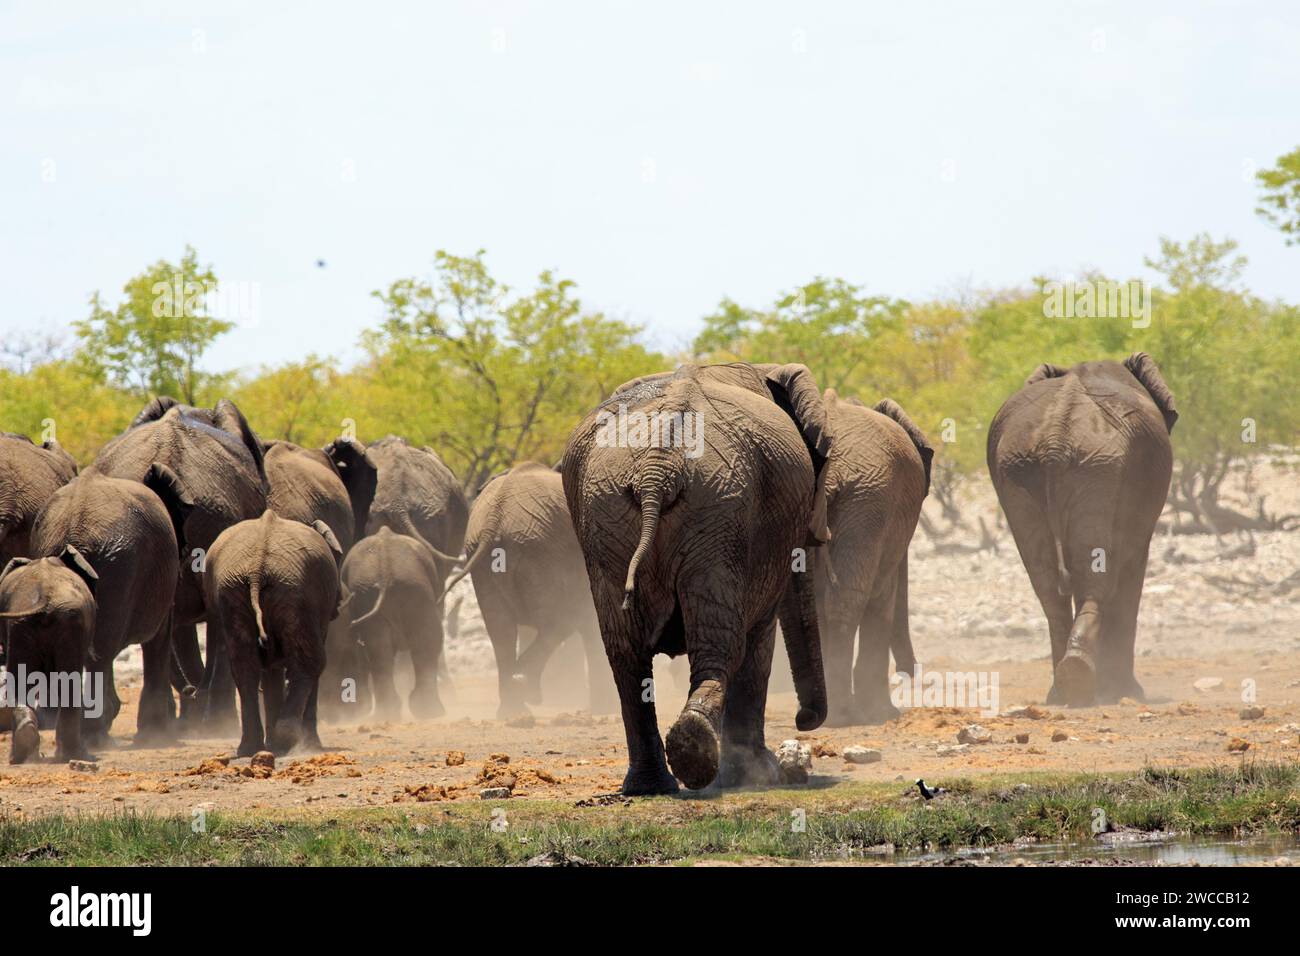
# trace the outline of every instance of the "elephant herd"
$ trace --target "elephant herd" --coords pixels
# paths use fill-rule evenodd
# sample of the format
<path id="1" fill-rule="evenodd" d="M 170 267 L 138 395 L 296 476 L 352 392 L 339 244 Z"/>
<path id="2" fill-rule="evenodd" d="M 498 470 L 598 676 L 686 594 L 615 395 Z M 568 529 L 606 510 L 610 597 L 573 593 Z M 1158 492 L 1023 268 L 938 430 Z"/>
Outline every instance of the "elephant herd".
<path id="1" fill-rule="evenodd" d="M 894 717 L 889 672 L 916 669 L 908 622 L 908 549 L 929 485 L 933 448 L 899 405 L 887 398 L 872 407 L 819 386 L 802 364 L 682 366 L 621 385 L 575 427 L 557 467 L 523 462 L 477 489 L 472 502 L 437 453 L 392 436 L 368 444 L 343 436 L 318 449 L 260 439 L 228 399 L 207 410 L 158 397 L 83 470 L 56 444 L 0 433 L 0 634 L 8 672 L 72 675 L 102 682 L 105 705 L 95 713 L 64 701 L 24 699 L 11 709 L 13 762 L 38 754 L 38 720 L 54 720 L 58 759 L 80 758 L 105 743 L 119 708 L 113 662 L 129 644 L 141 644 L 144 670 L 137 722 L 138 745 L 172 740 L 185 728 L 234 735 L 238 700 L 239 754 L 319 747 L 317 717 L 402 717 L 393 671 L 400 651 L 409 656 L 415 684 L 405 703 L 416 719 L 440 716 L 444 597 L 469 575 L 497 663 L 500 717 L 516 716 L 541 699 L 541 672 L 556 647 L 576 634 L 585 648 L 592 709 L 621 711 L 630 763 L 622 790 L 628 795 L 774 782 L 777 768 L 764 740 L 765 708 L 778 622 L 798 697 L 797 728 L 884 722 Z M 1153 360 L 1140 352 L 1125 361 L 1040 366 L 998 412 L 987 433 L 992 481 L 1049 626 L 1054 678 L 1048 701 L 1077 705 L 1142 694 L 1133 672 L 1136 621 L 1149 542 L 1169 484 L 1175 403 Z M 658 729 L 651 661 L 658 653 L 687 657 L 689 698 L 664 739 Z M 521 653 L 521 627 L 536 633 Z M 206 653 L 196 634 L 206 622 Z"/>

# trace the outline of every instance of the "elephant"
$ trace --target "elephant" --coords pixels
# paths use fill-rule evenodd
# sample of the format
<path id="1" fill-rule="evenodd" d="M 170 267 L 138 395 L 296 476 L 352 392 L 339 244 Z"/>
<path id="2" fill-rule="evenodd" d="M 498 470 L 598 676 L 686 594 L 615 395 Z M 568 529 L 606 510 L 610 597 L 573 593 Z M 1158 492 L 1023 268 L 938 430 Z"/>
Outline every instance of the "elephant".
<path id="1" fill-rule="evenodd" d="M 340 543 L 329 527 L 318 519 L 311 525 L 280 517 L 268 509 L 259 518 L 241 521 L 223 531 L 209 549 L 203 582 L 206 601 L 224 636 L 240 704 L 242 729 L 237 756 L 251 756 L 269 747 L 279 755 L 302 743 L 310 749 L 321 749 L 316 720 L 318 682 L 324 668 L 327 627 L 338 611 L 339 581 L 336 558 L 341 552 Z M 259 687 L 264 695 L 270 738 L 266 740 L 259 707 Z"/>
<path id="2" fill-rule="evenodd" d="M 441 600 L 445 575 L 430 548 L 412 536 L 398 534 L 386 525 L 357 543 L 343 563 L 342 579 L 351 597 L 350 635 L 365 651 L 355 662 L 368 670 L 376 711 L 381 719 L 400 719 L 402 710 L 393 679 L 395 656 L 399 650 L 409 651 L 416 681 L 407 703 L 414 718 L 434 718 L 445 712 L 438 693 L 437 674 L 444 641 Z M 359 673 L 341 675 L 354 680 L 359 687 L 367 675 Z"/>
<path id="3" fill-rule="evenodd" d="M 994 487 L 1035 592 L 1048 620 L 1053 662 L 1053 682 L 1047 701 L 1075 706 L 1145 695 L 1133 672 L 1136 625 L 1151 537 L 1165 503 L 1172 470 L 1171 433 L 1178 416 L 1174 398 L 1155 362 L 1146 352 L 1136 352 L 1124 361 L 1087 361 L 1069 368 L 1041 364 L 999 410 L 988 431 L 987 460 Z"/>
<path id="4" fill-rule="evenodd" d="M 366 527 L 377 484 L 378 469 L 364 445 L 354 439 L 338 438 L 320 449 L 304 448 L 286 441 L 264 441 L 265 465 L 269 488 L 268 507 L 279 515 L 309 524 L 321 519 L 334 531 L 344 558 Z M 318 702 L 320 716 L 326 719 L 341 717 L 343 706 L 332 688 L 338 688 L 333 674 L 355 674 L 359 665 L 355 659 L 360 652 L 349 636 L 346 618 L 338 617 L 330 624 L 326 650 L 327 692 Z"/>
<path id="5" fill-rule="evenodd" d="M 180 574 L 180 549 L 177 538 L 194 506 L 181 490 L 179 478 L 165 464 L 151 464 L 142 482 L 110 477 L 90 469 L 55 492 L 37 517 L 32 532 L 33 554 L 57 557 L 70 544 L 98 571 L 97 607 L 94 634 L 87 664 L 89 671 L 103 681 L 106 699 L 102 717 L 88 721 L 87 732 L 96 743 L 103 744 L 121 706 L 114 684 L 112 671 L 114 659 L 131 644 L 170 646 L 170 618 Z M 157 726 L 167 720 L 171 696 L 164 679 L 147 683 L 140 698 L 138 723 Z M 192 695 L 196 673 L 187 680 Z"/>
<path id="6" fill-rule="evenodd" d="M 178 544 L 188 559 L 182 562 L 181 579 L 176 590 L 171 635 L 143 644 L 145 695 L 167 695 L 167 709 L 139 722 L 137 743 L 166 741 L 175 738 L 170 691 L 166 691 L 173 659 L 187 661 L 192 668 L 200 659 L 194 625 L 207 619 L 201 578 L 207 553 L 218 535 L 236 522 L 260 516 L 266 509 L 268 490 L 261 443 L 234 402 L 222 398 L 213 409 L 195 408 L 165 396 L 151 400 L 126 430 L 103 447 L 89 469 L 111 477 L 142 481 L 154 463 L 164 465 L 177 476 L 181 493 L 194 504 L 186 516 Z M 234 689 L 221 635 L 208 621 L 207 654 L 199 697 L 206 721 L 214 730 L 234 721 Z"/>
<path id="7" fill-rule="evenodd" d="M 898 671 L 912 674 L 915 666 L 908 621 L 908 550 L 929 485 L 933 448 L 896 402 L 884 398 L 872 410 L 855 399 L 841 399 L 832 388 L 822 395 L 834 435 L 825 481 L 831 540 L 818 551 L 817 602 L 829 701 L 828 726 L 880 723 L 898 716 L 889 693 L 889 659 L 892 648 Z M 854 632 L 858 634 L 857 662 L 854 658 Z"/>
<path id="8" fill-rule="evenodd" d="M 555 469 L 528 461 L 488 481 L 477 495 L 470 513 L 466 538 L 467 564 L 448 581 L 447 590 L 467 574 L 472 574 L 473 586 L 497 661 L 501 719 L 528 712 L 527 703 L 541 703 L 541 673 L 554 650 L 573 633 L 580 635 L 586 652 L 591 712 L 613 711 L 615 699 L 612 677 L 603 648 L 583 558 L 570 520 L 561 477 Z M 518 627 L 532 627 L 537 634 L 525 651 L 518 653 Z"/>
<path id="9" fill-rule="evenodd" d="M 817 728 L 827 715 L 812 569 L 796 571 L 803 548 L 826 537 L 824 509 L 817 506 L 821 477 L 832 443 L 829 419 L 812 374 L 803 365 L 735 365 L 692 366 L 626 383 L 585 418 L 570 435 L 561 461 L 564 492 L 584 559 L 603 640 L 619 694 L 629 759 L 623 794 L 676 793 L 678 779 L 690 789 L 702 789 L 718 777 L 722 786 L 776 781 L 775 762 L 764 741 L 764 712 L 776 624 L 779 615 L 799 701 L 796 725 L 803 732 Z M 690 697 L 664 741 L 660 739 L 654 703 L 651 661 L 656 653 L 687 656 L 690 668 Z"/>
<path id="10" fill-rule="evenodd" d="M 0 432 L 0 568 L 12 558 L 30 556 L 30 531 L 35 517 L 54 492 L 78 474 L 75 460 L 54 441 L 47 441 L 39 445 L 22 435 Z"/>
<path id="11" fill-rule="evenodd" d="M 465 494 L 455 476 L 431 448 L 414 448 L 403 438 L 391 435 L 367 445 L 367 457 L 378 470 L 377 483 L 365 532 L 372 535 L 385 525 L 398 534 L 412 537 L 429 547 L 436 558 L 450 568 L 459 558 L 465 537 L 469 508 Z"/>
<path id="12" fill-rule="evenodd" d="M 301 447 L 291 442 L 275 440 L 263 442 L 264 462 L 269 491 L 267 507 L 283 517 L 309 524 L 316 520 L 323 520 L 335 535 L 345 555 L 365 529 L 377 485 L 377 469 L 364 446 L 352 439 L 339 438 L 320 449 Z"/>
<path id="13" fill-rule="evenodd" d="M 97 571 L 71 544 L 56 557 L 11 559 L 0 574 L 0 635 L 4 643 L 6 668 L 25 685 L 17 687 L 16 725 L 11 743 L 10 763 L 21 763 L 38 754 L 39 732 L 32 713 L 39 704 L 57 709 L 56 742 L 57 760 L 90 759 L 83 744 L 81 730 L 84 699 L 82 695 L 82 672 L 90 647 L 95 624 Z M 43 700 L 29 698 L 28 675 L 43 674 L 48 696 Z"/>

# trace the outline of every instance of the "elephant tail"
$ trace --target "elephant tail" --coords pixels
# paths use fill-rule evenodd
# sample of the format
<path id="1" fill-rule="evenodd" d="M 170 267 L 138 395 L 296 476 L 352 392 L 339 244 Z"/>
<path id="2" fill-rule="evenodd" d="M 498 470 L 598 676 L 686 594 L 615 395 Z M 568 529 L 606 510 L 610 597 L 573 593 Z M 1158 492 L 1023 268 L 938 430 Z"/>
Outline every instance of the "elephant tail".
<path id="1" fill-rule="evenodd" d="M 369 611 L 349 623 L 352 627 L 360 624 L 377 614 L 381 609 L 386 593 L 387 587 L 381 587 L 377 598 L 374 605 Z"/>
<path id="2" fill-rule="evenodd" d="M 397 526 L 394 530 L 414 538 L 429 548 L 436 558 L 448 562 L 457 563 L 465 560 L 463 556 L 453 555 L 443 552 L 435 546 L 418 531 L 407 510 L 400 510 L 395 518 Z"/>
<path id="3" fill-rule="evenodd" d="M 816 611 L 814 575 L 806 572 L 797 572 L 792 574 L 780 604 L 779 617 L 799 703 L 795 726 L 801 731 L 809 731 L 821 726 L 827 715 L 827 699 L 821 650 L 821 643 Z"/>
<path id="4" fill-rule="evenodd" d="M 443 602 L 453 587 L 469 574 L 471 570 L 481 557 L 490 552 L 490 539 L 484 538 L 482 542 L 462 568 L 449 578 L 439 598 L 439 603 Z"/>
<path id="5" fill-rule="evenodd" d="M 659 522 L 662 502 L 661 491 L 656 487 L 647 491 L 641 498 L 641 520 L 639 541 L 630 561 L 625 582 L 625 594 L 622 607 L 625 611 L 630 608 L 632 596 L 634 592 L 636 573 L 638 568 L 651 546 Z"/>
<path id="6" fill-rule="evenodd" d="M 256 577 L 252 577 L 249 587 L 250 593 L 250 601 L 254 615 L 258 634 L 258 645 L 264 651 L 268 648 L 269 638 L 265 626 L 262 609 L 260 603 L 261 581 Z"/>
<path id="7" fill-rule="evenodd" d="M 174 639 L 169 632 L 167 636 L 171 646 L 172 663 L 184 684 L 180 691 L 182 697 L 189 699 L 195 698 L 197 694 L 196 684 L 186 672 Z"/>

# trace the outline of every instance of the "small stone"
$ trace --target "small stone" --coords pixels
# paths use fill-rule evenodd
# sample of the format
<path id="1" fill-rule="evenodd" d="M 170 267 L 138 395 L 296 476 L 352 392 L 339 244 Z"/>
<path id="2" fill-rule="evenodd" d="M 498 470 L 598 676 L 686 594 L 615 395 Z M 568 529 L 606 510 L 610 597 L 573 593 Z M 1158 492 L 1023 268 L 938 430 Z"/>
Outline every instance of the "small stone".
<path id="1" fill-rule="evenodd" d="M 1018 744 L 1028 744 L 1031 736 L 1027 733 L 1019 733 L 1015 735 L 1015 742 Z"/>
<path id="2" fill-rule="evenodd" d="M 960 754 L 965 753 L 969 748 L 969 744 L 957 744 L 955 745 L 942 745 L 937 748 L 937 754 L 941 756 Z"/>
<path id="3" fill-rule="evenodd" d="M 1204 693 L 1219 689 L 1223 686 L 1223 679 L 1216 677 L 1203 677 L 1194 682 L 1193 687 L 1198 691 Z"/>
<path id="4" fill-rule="evenodd" d="M 1246 721 L 1256 720 L 1262 718 L 1265 713 L 1264 708 L 1259 706 L 1248 706 L 1239 711 L 1239 719 Z"/>
<path id="5" fill-rule="evenodd" d="M 511 796 L 511 789 L 504 787 L 490 787 L 480 790 L 480 797 L 485 800 L 506 799 Z"/>
<path id="6" fill-rule="evenodd" d="M 1069 740 L 1069 734 L 1061 730 L 1055 730 L 1051 737 L 1052 742 L 1063 742 Z"/>
<path id="7" fill-rule="evenodd" d="M 987 744 L 992 743 L 993 739 L 992 735 L 988 730 L 977 724 L 971 724 L 964 727 L 958 732 L 957 739 L 959 743 L 966 744 Z"/>
<path id="8" fill-rule="evenodd" d="M 1156 718 L 1157 716 L 1154 712 L 1148 711 L 1144 711 L 1137 714 L 1137 718 L 1141 721 L 1148 721 Z"/>
<path id="9" fill-rule="evenodd" d="M 775 753 L 780 781 L 789 784 L 800 784 L 808 782 L 812 761 L 812 748 L 794 739 L 783 741 Z"/>
<path id="10" fill-rule="evenodd" d="M 69 761 L 68 768 L 76 772 L 91 773 L 96 773 L 99 769 L 99 764 L 93 761 L 79 760 L 74 759 Z"/>
<path id="11" fill-rule="evenodd" d="M 1241 738 L 1234 737 L 1227 745 L 1227 751 L 1234 753 L 1243 753 L 1250 749 L 1251 743 Z"/>
<path id="12" fill-rule="evenodd" d="M 445 765 L 449 767 L 456 766 L 462 766 L 465 762 L 466 756 L 463 751 L 449 751 L 446 756 L 445 761 Z"/>
<path id="13" fill-rule="evenodd" d="M 857 764 L 864 764 L 882 761 L 882 754 L 880 750 L 861 746 L 849 746 L 842 753 L 846 762 Z"/>
<path id="14" fill-rule="evenodd" d="M 1004 716 L 1016 718 L 1023 718 L 1037 720 L 1047 718 L 1048 712 L 1044 709 L 1034 705 L 1022 705 L 1010 708 L 1004 712 Z"/>

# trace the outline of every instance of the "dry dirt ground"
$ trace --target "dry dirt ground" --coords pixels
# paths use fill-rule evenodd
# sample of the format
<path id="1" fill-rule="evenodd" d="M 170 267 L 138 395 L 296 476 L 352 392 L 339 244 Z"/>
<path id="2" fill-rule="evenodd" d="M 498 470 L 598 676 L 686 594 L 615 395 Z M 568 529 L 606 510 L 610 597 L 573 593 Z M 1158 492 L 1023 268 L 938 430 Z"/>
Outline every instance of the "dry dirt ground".
<path id="1" fill-rule="evenodd" d="M 937 556 L 934 542 L 919 531 L 912 547 L 912 630 L 917 653 L 926 671 L 984 672 L 998 677 L 997 716 L 951 707 L 916 707 L 889 725 L 795 733 L 795 698 L 778 662 L 768 709 L 768 745 L 800 735 L 815 746 L 814 773 L 819 781 L 939 779 L 1021 771 L 1115 771 L 1141 767 L 1300 759 L 1300 589 L 1271 588 L 1300 569 L 1300 532 L 1255 534 L 1253 554 L 1223 557 L 1244 540 L 1206 536 L 1161 537 L 1154 542 L 1139 626 L 1137 672 L 1148 699 L 1069 711 L 1042 704 L 1051 680 L 1046 627 L 1008 532 L 997 528 L 997 508 L 990 492 L 978 486 L 963 511 L 973 528 L 980 516 L 994 532 L 999 550 Z M 563 649 L 547 672 L 545 688 L 554 704 L 536 707 L 532 726 L 495 720 L 496 683 L 491 654 L 466 581 L 448 654 L 453 686 L 445 699 L 450 716 L 426 724 L 361 722 L 321 727 L 327 753 L 281 757 L 270 775 L 232 758 L 237 735 L 207 739 L 187 738 L 175 748 L 131 749 L 139 687 L 138 652 L 120 666 L 126 706 L 114 729 L 115 747 L 100 752 L 97 770 L 78 770 L 52 762 L 0 767 L 0 814 L 28 815 L 130 809 L 187 814 L 197 807 L 256 811 L 309 806 L 327 810 L 402 802 L 476 800 L 487 785 L 513 787 L 513 798 L 583 800 L 618 790 L 625 767 L 624 737 L 618 716 L 584 714 L 573 673 L 583 667 L 578 649 Z M 1300 481 L 1294 459 L 1255 470 L 1255 489 L 1267 490 L 1269 512 L 1300 513 Z M 657 676 L 660 719 L 665 732 L 686 692 L 664 667 Z M 849 765 L 840 755 L 854 744 L 880 750 L 879 762 Z M 988 730 L 991 742 L 959 745 L 958 733 L 971 723 Z M 1239 475 L 1225 500 L 1244 509 L 1248 504 Z M 943 539 L 973 544 L 980 535 L 971 529 Z M 53 752 L 53 731 L 44 731 L 43 750 Z M 1216 578 L 1247 582 L 1247 586 L 1215 585 Z M 8 734 L 0 734 L 0 753 L 8 754 Z"/>

